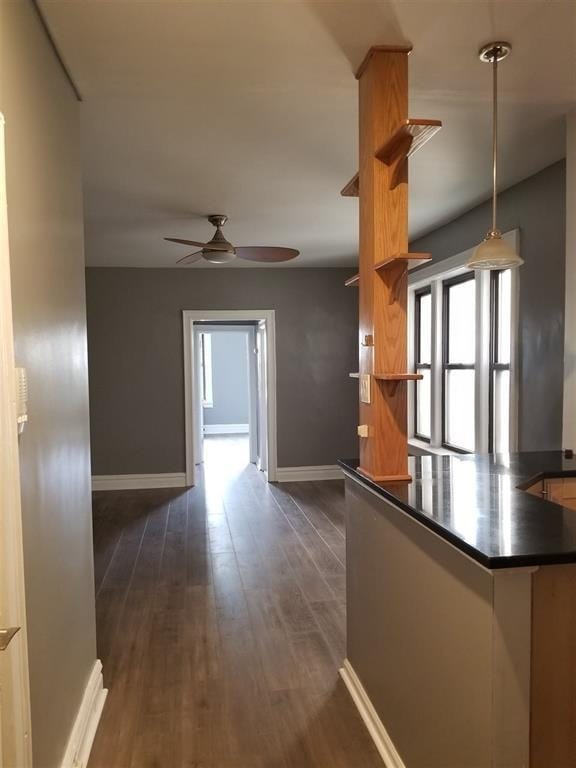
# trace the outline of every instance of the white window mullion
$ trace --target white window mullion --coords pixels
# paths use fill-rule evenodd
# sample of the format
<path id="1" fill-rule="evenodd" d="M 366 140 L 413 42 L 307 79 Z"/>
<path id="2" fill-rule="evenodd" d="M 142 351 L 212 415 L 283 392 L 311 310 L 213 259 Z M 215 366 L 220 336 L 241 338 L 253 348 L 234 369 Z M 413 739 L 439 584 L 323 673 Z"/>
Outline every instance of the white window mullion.
<path id="1" fill-rule="evenodd" d="M 430 443 L 431 447 L 440 448 L 442 444 L 443 423 L 442 406 L 442 390 L 443 386 L 442 377 L 442 310 L 443 296 L 441 280 L 434 280 L 431 284 L 432 310 L 432 344 L 431 367 L 431 438 Z"/>
<path id="2" fill-rule="evenodd" d="M 415 351 L 414 347 L 415 331 L 415 291 L 409 288 L 408 297 L 408 343 L 407 347 L 408 371 L 415 371 Z M 415 419 L 414 415 L 416 382 L 408 382 L 412 385 L 408 387 L 408 399 L 407 403 L 408 411 L 408 418 L 407 431 L 408 439 L 414 438 L 415 430 Z"/>
<path id="3" fill-rule="evenodd" d="M 475 276 L 476 290 L 476 365 L 475 388 L 475 419 L 476 423 L 475 444 L 475 453 L 485 453 L 489 451 L 490 383 L 490 279 L 491 273 L 487 271 L 478 271 Z"/>
<path id="4" fill-rule="evenodd" d="M 519 447 L 519 310 L 520 288 L 520 270 L 514 269 L 511 273 L 511 291 L 510 366 L 510 404 L 509 445 L 511 452 L 518 451 Z"/>

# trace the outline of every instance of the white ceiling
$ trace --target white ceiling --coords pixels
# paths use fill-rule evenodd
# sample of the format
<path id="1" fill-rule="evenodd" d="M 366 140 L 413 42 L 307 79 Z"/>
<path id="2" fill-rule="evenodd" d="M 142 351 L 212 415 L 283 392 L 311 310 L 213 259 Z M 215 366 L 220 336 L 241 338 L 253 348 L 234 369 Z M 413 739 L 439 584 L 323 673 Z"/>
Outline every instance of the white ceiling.
<path id="1" fill-rule="evenodd" d="M 82 112 L 87 248 L 87 263 L 102 266 L 171 266 L 187 250 L 162 241 L 164 235 L 206 240 L 214 232 L 202 215 L 225 212 L 230 218 L 225 234 L 235 245 L 280 245 L 298 248 L 302 253 L 290 266 L 335 266 L 356 264 L 357 201 L 339 197 L 339 190 L 357 169 L 357 84 L 352 74 L 371 45 L 409 42 L 415 47 L 410 59 L 410 116 L 443 119 L 444 129 L 410 163 L 410 229 L 412 238 L 458 215 L 490 195 L 490 70 L 476 58 L 479 45 L 493 39 L 507 39 L 514 51 L 501 68 L 501 187 L 509 186 L 564 156 L 563 115 L 576 105 L 576 0 L 338 0 L 179 0 L 39 0 L 59 49 L 83 96 Z"/>

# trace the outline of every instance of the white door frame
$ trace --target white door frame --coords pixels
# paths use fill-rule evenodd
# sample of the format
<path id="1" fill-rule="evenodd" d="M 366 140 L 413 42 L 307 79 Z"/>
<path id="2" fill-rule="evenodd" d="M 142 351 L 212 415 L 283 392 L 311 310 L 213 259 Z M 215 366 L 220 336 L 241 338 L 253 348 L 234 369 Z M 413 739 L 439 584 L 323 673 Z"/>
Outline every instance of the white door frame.
<path id="1" fill-rule="evenodd" d="M 0 112 L 0 628 L 19 626 L 20 630 L 5 651 L 0 651 L 0 766 L 26 768 L 32 767 L 30 705 L 22 531 L 20 475 L 16 412 L 16 393 L 12 309 L 5 178 L 4 133 L 4 118 Z"/>
<path id="2" fill-rule="evenodd" d="M 267 330 L 266 338 L 267 364 L 267 463 L 266 477 L 268 481 L 276 481 L 277 459 L 276 390 L 276 361 L 275 310 L 183 310 L 184 375 L 185 393 L 185 435 L 186 457 L 186 483 L 190 486 L 195 484 L 195 464 L 197 458 L 195 454 L 194 425 L 195 363 L 193 323 L 203 321 L 212 322 L 265 321 Z"/>

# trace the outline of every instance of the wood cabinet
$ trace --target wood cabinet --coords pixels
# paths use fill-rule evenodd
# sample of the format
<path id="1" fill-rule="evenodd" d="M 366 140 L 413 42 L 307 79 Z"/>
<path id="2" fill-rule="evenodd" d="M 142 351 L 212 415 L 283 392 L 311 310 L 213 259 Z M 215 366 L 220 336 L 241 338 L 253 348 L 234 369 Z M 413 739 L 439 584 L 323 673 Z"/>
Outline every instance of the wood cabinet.
<path id="1" fill-rule="evenodd" d="M 529 487 L 526 491 L 534 495 L 543 498 L 576 511 L 576 477 L 559 477 L 545 479 Z"/>

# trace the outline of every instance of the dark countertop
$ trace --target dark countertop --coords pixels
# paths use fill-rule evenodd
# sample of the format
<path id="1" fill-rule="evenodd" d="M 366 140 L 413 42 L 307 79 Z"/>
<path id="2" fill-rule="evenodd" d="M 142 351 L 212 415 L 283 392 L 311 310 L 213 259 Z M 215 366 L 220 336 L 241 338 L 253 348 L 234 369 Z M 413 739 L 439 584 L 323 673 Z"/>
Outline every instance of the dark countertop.
<path id="1" fill-rule="evenodd" d="M 373 482 L 357 471 L 358 460 L 341 460 L 339 464 L 347 474 L 395 505 L 487 568 L 494 569 L 576 562 L 576 512 L 530 494 L 522 490 L 544 478 L 576 476 L 576 459 L 565 459 L 563 453 L 559 451 L 493 455 L 463 455 L 459 457 L 430 455 L 409 458 L 409 471 L 413 479 L 410 483 L 381 484 Z"/>

